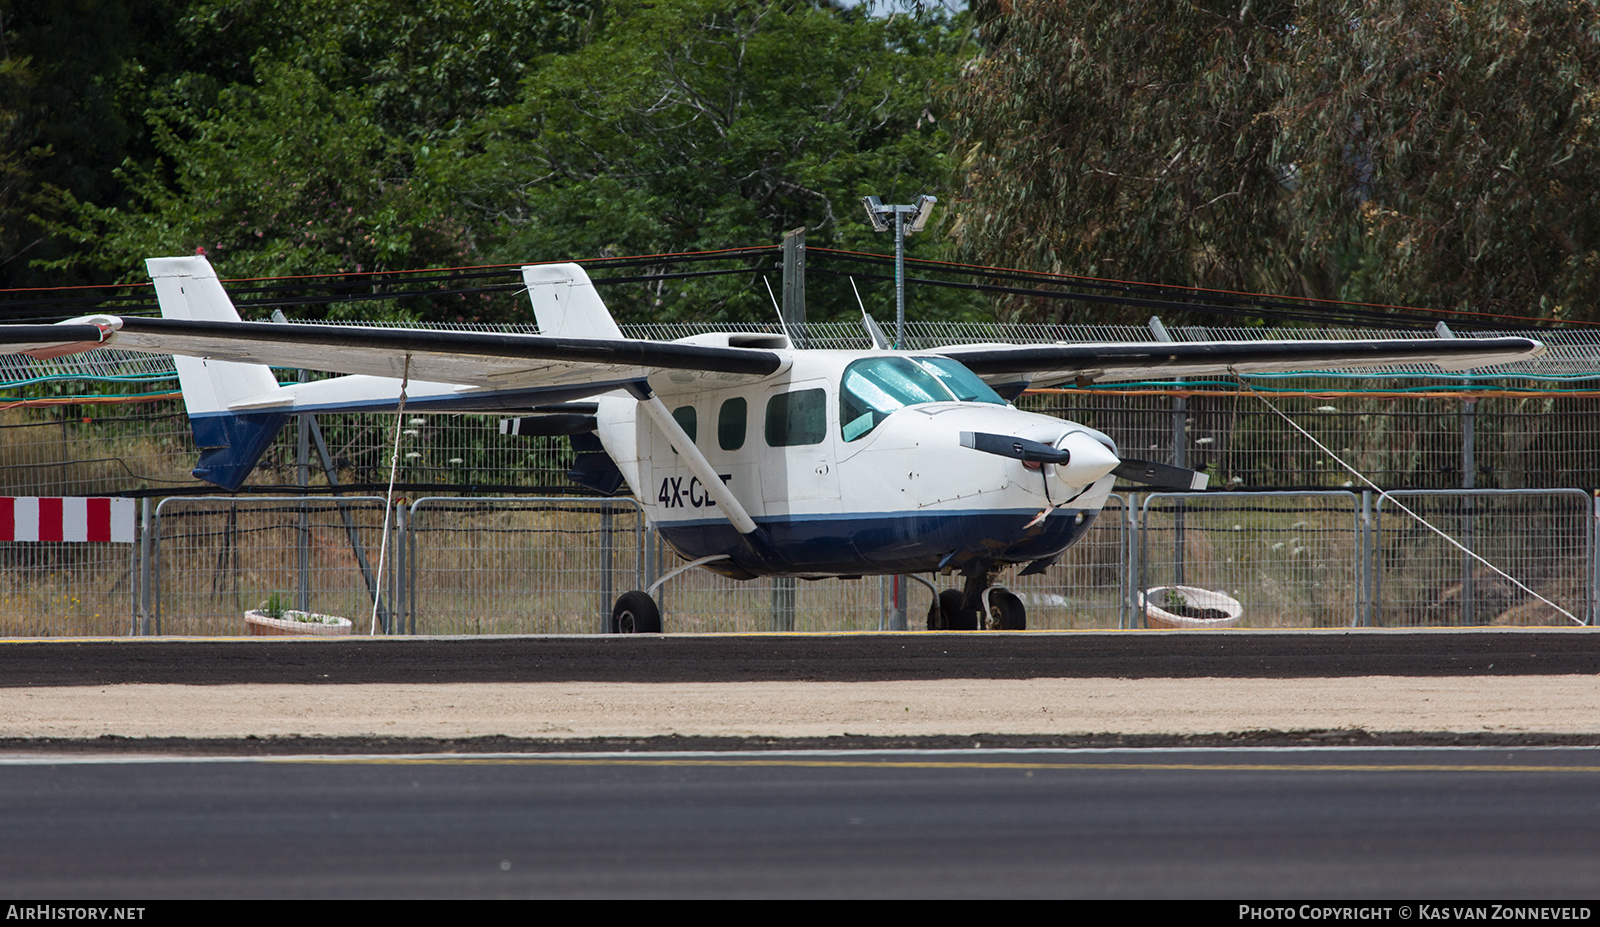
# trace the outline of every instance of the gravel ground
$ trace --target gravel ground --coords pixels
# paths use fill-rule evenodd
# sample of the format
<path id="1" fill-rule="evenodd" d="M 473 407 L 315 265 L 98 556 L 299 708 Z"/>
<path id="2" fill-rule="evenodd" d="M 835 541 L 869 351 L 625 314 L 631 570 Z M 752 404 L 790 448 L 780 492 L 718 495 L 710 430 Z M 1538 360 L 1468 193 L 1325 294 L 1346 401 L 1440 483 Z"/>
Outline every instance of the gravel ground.
<path id="1" fill-rule="evenodd" d="M 1163 735 L 1180 737 L 1258 731 L 1329 731 L 1600 735 L 1600 676 L 1380 677 L 1326 679 L 1116 679 L 942 680 L 853 682 L 376 684 L 303 686 L 286 684 L 187 685 L 151 684 L 0 689 L 0 738 L 126 738 L 369 737 L 444 739 L 494 736 L 539 739 L 690 737 L 736 738 L 905 737 L 996 735 Z"/>

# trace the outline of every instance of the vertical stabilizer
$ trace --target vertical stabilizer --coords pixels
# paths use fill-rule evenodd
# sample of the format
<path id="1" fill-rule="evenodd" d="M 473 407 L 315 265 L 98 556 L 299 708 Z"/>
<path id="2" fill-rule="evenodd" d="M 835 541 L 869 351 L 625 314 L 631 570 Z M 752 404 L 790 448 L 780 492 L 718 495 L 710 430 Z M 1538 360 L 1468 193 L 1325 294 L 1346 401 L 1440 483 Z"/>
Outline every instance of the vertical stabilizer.
<path id="1" fill-rule="evenodd" d="M 237 415 L 228 411 L 234 402 L 263 399 L 280 387 L 267 366 L 189 357 L 173 356 L 196 444 L 203 450 L 193 475 L 233 491 L 242 484 L 287 418 L 287 413 L 268 411 Z M 164 318 L 206 321 L 241 321 L 238 313 L 205 256 L 147 259 Z"/>
<path id="2" fill-rule="evenodd" d="M 532 303 L 540 333 L 544 335 L 593 339 L 622 339 L 623 335 L 582 267 L 573 263 L 523 266 L 522 272 Z"/>

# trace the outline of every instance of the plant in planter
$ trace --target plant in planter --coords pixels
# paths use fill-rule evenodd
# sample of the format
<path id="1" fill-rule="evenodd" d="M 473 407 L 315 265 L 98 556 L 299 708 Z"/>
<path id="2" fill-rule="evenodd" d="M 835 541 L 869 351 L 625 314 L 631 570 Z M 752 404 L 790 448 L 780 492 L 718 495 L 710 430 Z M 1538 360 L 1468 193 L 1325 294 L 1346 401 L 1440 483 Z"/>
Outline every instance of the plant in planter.
<path id="1" fill-rule="evenodd" d="M 1238 621 L 1242 614 L 1242 605 L 1235 599 L 1221 592 L 1190 586 L 1151 587 L 1142 597 L 1147 627 L 1164 628 L 1230 627 Z"/>
<path id="2" fill-rule="evenodd" d="M 287 608 L 287 596 L 275 591 L 264 600 L 259 608 L 245 612 L 245 617 L 248 633 L 257 636 L 278 636 L 295 635 L 336 636 L 347 635 L 352 632 L 352 622 L 346 618 Z"/>

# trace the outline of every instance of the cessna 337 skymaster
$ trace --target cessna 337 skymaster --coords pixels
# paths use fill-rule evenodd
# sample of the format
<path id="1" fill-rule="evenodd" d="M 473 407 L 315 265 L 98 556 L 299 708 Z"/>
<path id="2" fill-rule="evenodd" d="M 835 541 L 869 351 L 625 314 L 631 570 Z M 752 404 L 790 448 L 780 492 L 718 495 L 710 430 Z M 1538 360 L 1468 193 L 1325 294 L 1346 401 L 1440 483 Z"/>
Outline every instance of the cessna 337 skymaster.
<path id="1" fill-rule="evenodd" d="M 541 335 L 517 335 L 242 321 L 206 258 L 197 256 L 148 260 L 163 314 L 158 318 L 92 316 L 52 325 L 0 325 L 0 352 L 47 357 L 104 347 L 174 355 L 196 442 L 204 450 L 194 475 L 232 491 L 242 484 L 283 423 L 294 414 L 397 409 L 431 412 L 554 412 L 546 434 L 574 434 L 586 482 L 607 491 L 630 487 L 661 535 L 688 563 L 741 579 L 777 575 L 807 578 L 937 572 L 964 576 L 964 589 L 944 591 L 929 616 L 929 628 L 1025 627 L 1022 601 L 994 584 L 1002 570 L 1018 564 L 1025 575 L 1045 570 L 1086 533 L 1118 477 L 1177 489 L 1204 488 L 1205 475 L 1164 464 L 1121 458 L 1111 438 L 1083 425 L 1014 408 L 1006 401 L 1031 385 L 1416 363 L 1459 369 L 1505 363 L 1543 353 L 1541 343 L 1523 338 L 953 346 L 925 351 L 890 351 L 868 322 L 879 348 L 864 351 L 795 350 L 784 335 L 704 334 L 669 343 L 624 338 L 583 269 L 574 263 L 523 267 Z M 647 593 L 635 591 L 617 600 L 612 630 L 660 631 L 660 611 Z M 315 369 L 349 376 L 281 387 L 267 365 Z"/>

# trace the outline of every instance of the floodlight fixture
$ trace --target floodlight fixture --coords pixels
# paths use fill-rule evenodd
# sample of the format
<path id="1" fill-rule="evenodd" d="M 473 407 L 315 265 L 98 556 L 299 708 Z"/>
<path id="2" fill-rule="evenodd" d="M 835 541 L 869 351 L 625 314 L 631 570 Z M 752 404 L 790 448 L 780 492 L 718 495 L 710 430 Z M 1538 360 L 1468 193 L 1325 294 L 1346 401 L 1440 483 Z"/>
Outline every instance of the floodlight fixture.
<path id="1" fill-rule="evenodd" d="M 914 205 L 915 211 L 912 216 L 910 225 L 906 232 L 908 234 L 921 231 L 924 227 L 931 213 L 933 207 L 937 202 L 937 197 L 929 195 L 919 195 Z"/>
<path id="2" fill-rule="evenodd" d="M 863 196 L 862 201 L 870 223 L 875 231 L 880 233 L 889 230 L 888 216 L 893 214 L 893 207 L 884 207 L 878 196 Z"/>

